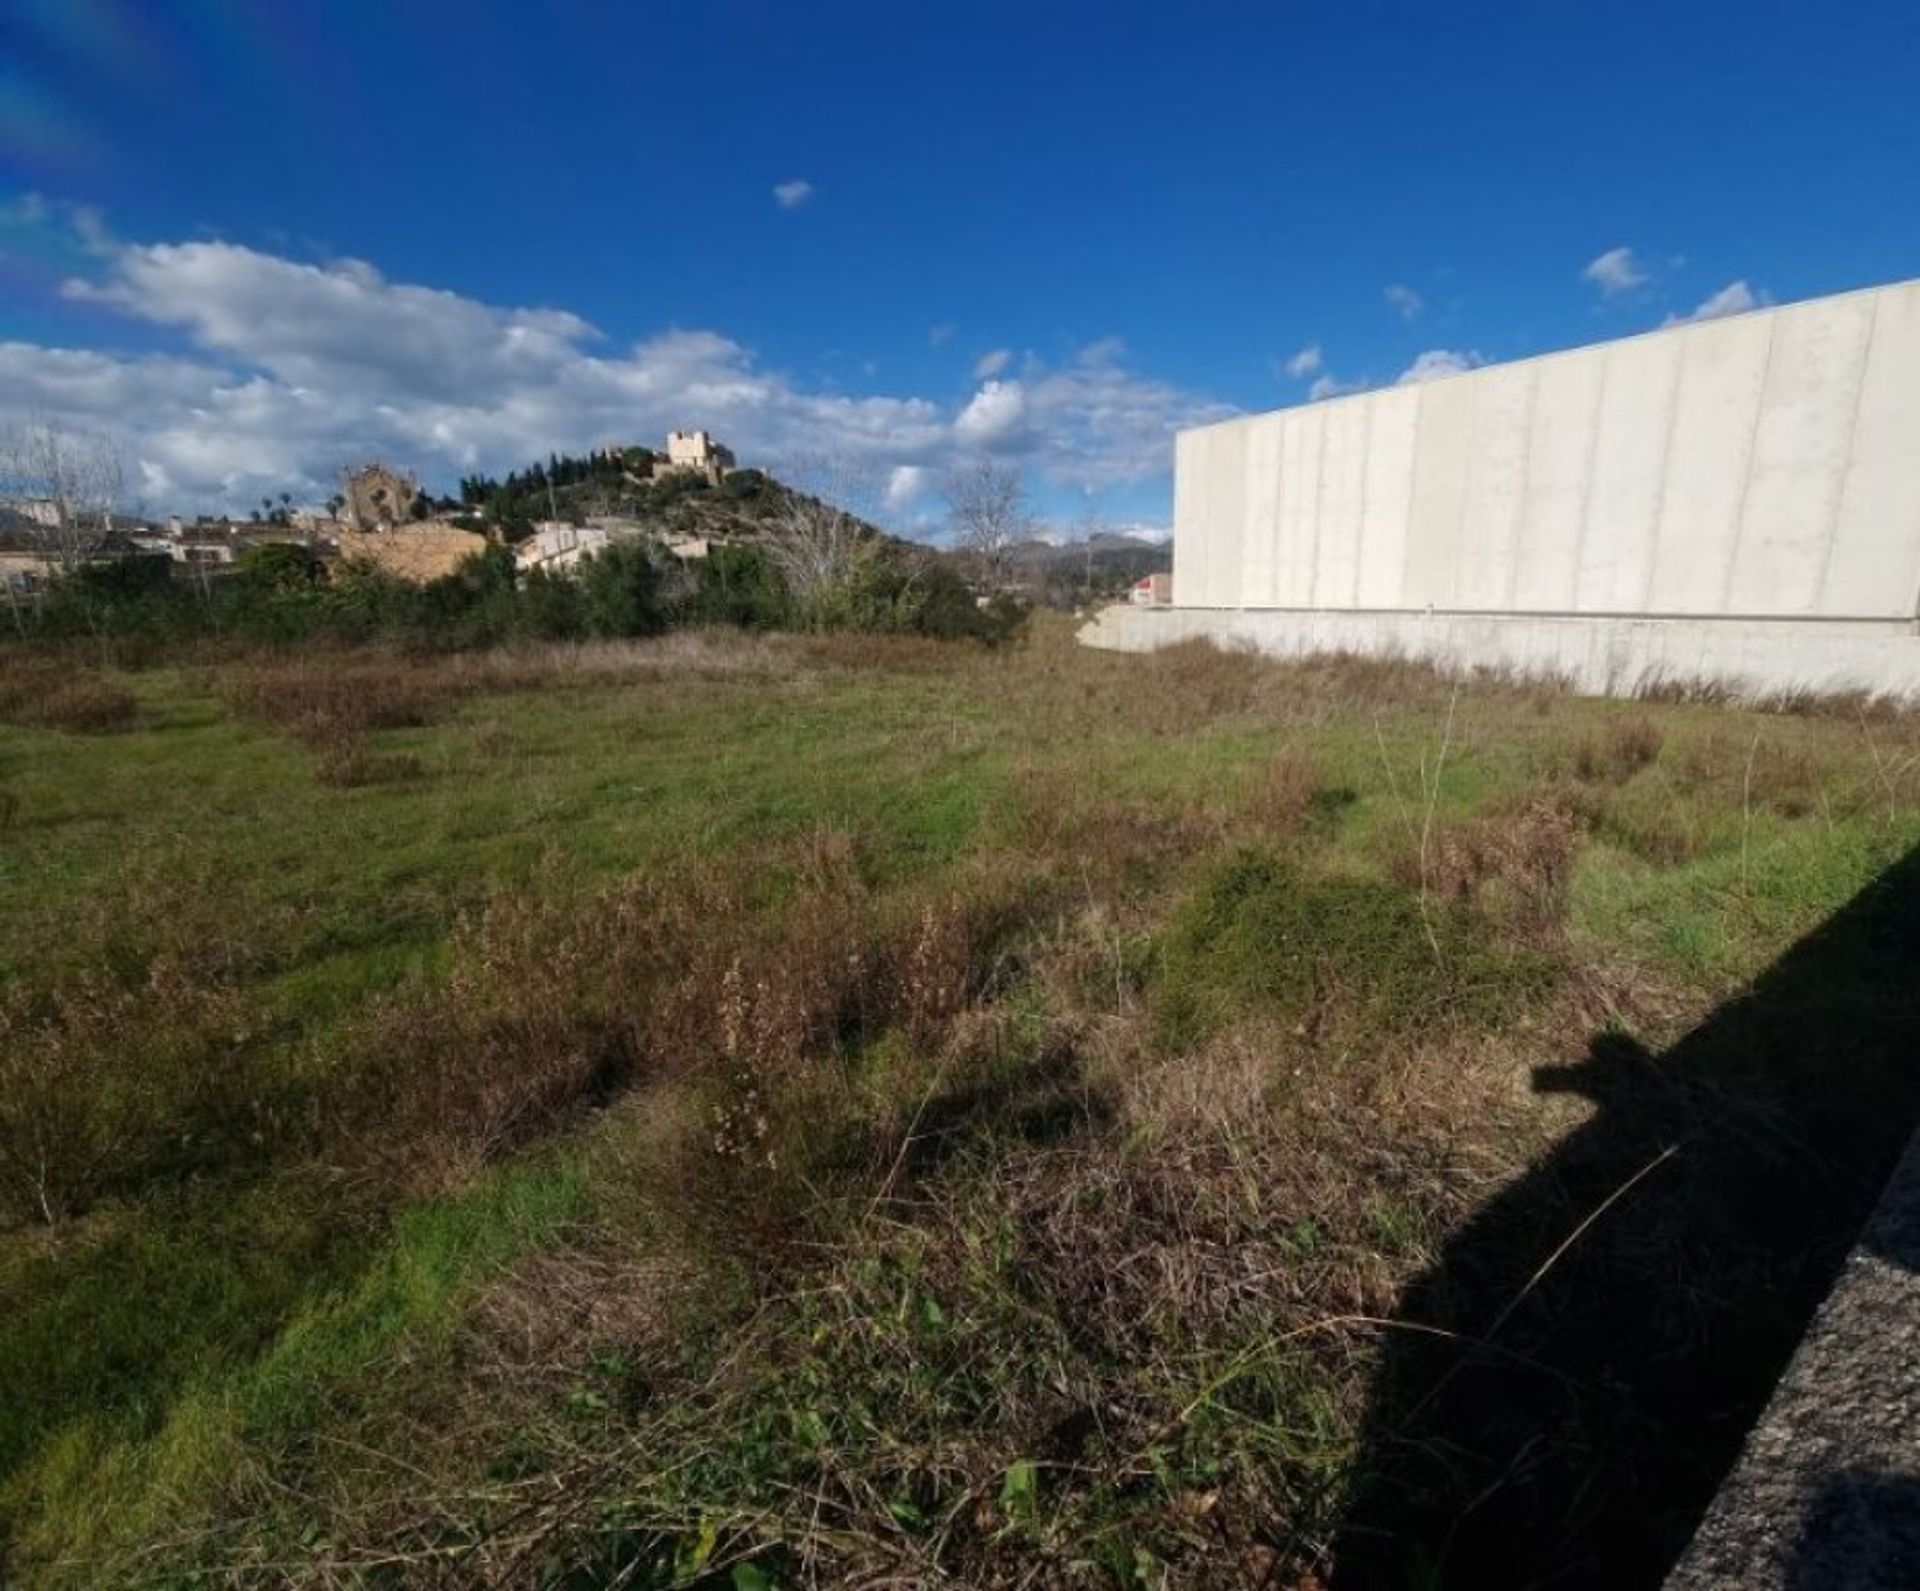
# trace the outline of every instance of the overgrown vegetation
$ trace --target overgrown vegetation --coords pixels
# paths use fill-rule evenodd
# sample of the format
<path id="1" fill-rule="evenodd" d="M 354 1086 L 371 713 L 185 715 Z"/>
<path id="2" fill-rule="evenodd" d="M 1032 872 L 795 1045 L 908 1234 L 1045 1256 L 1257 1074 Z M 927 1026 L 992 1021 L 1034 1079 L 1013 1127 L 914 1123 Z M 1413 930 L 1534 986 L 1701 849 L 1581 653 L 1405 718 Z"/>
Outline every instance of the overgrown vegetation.
<path id="1" fill-rule="evenodd" d="M 21 1585 L 223 1583 L 592 1585 L 1653 1583 L 1697 1512 L 1910 1118 L 1920 1012 L 1897 968 L 1920 940 L 1901 859 L 1920 836 L 1920 723 L 1894 714 L 1753 713 L 1707 702 L 1586 703 L 1520 679 L 1449 680 L 1405 661 L 1260 662 L 1192 646 L 1137 659 L 1085 653 L 1049 624 L 989 651 L 890 635 L 717 631 L 473 651 L 235 648 L 136 673 L 37 663 L 0 689 L 0 1387 L 0 1577 Z M 1535 1363 L 1559 1367 L 1544 1447 L 1527 1424 Z M 1502 1520 L 1508 1555 L 1481 1554 L 1462 1517 Z M 1828 1054 L 1794 1011 L 1846 1035 Z"/>
<path id="2" fill-rule="evenodd" d="M 14 603 L 11 635 L 0 634 L 0 647 L 29 656 L 50 645 L 81 646 L 120 662 L 151 661 L 189 643 L 253 646 L 290 643 L 379 644 L 440 652 L 543 641 L 639 638 L 673 628 L 723 625 L 755 630 L 854 630 L 1000 643 L 1017 631 L 1025 615 L 1015 602 L 978 605 L 964 581 L 935 555 L 888 543 L 823 592 L 796 592 L 766 548 L 719 544 L 704 558 L 683 563 L 643 536 L 609 545 L 567 575 L 516 574 L 512 554 L 500 545 L 475 555 L 453 573 L 419 586 L 351 561 L 324 567 L 301 548 L 270 543 L 247 551 L 235 572 L 203 584 L 175 577 L 164 558 L 136 557 L 75 567 L 30 603 Z M 54 711 L 43 690 L 27 695 L 39 711 Z"/>

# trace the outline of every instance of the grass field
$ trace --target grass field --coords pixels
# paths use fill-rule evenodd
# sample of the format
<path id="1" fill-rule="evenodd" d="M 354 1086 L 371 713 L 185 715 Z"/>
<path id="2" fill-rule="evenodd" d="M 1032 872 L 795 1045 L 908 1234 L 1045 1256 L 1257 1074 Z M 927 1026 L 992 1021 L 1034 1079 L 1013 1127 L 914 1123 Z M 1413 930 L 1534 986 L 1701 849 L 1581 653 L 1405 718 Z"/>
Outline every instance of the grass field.
<path id="1" fill-rule="evenodd" d="M 115 675 L 8 658 L 0 731 L 0 1579 L 22 1584 L 1022 1585 L 1651 1584 L 1685 1537 L 1913 1117 L 1920 720 L 1860 704 L 1595 703 L 1538 684 L 1349 659 L 1278 665 L 1187 647 L 1149 658 L 1087 654 L 1045 623 L 1015 648 L 724 635 L 462 658 L 227 656 Z"/>

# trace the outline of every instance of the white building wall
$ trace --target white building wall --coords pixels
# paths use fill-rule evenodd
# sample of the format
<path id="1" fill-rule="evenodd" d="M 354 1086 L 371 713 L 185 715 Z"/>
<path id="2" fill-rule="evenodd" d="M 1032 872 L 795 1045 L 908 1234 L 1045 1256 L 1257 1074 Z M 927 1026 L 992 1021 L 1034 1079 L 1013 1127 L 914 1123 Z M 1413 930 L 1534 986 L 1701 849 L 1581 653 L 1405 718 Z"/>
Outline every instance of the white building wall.
<path id="1" fill-rule="evenodd" d="M 1178 607 L 1363 612 L 1913 621 L 1920 598 L 1920 282 L 1906 282 L 1497 366 L 1421 386 L 1348 397 L 1182 433 L 1176 445 L 1174 600 Z"/>

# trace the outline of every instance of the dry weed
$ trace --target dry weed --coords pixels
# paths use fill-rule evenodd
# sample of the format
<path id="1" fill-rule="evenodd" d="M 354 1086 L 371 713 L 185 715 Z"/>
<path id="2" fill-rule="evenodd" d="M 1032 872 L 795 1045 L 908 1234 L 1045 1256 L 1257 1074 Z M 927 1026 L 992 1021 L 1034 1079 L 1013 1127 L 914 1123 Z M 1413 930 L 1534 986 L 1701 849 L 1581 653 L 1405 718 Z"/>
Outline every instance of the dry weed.
<path id="1" fill-rule="evenodd" d="M 1569 804 L 1554 794 L 1534 794 L 1507 810 L 1435 829 L 1423 856 L 1411 846 L 1401 847 L 1390 859 L 1390 870 L 1409 890 L 1425 890 L 1442 902 L 1474 911 L 1529 935 L 1557 928 L 1564 921 L 1574 855 L 1587 825 Z"/>
<path id="2" fill-rule="evenodd" d="M 104 679 L 96 672 L 54 660 L 28 658 L 9 655 L 0 671 L 0 722 L 86 734 L 108 733 L 130 729 L 138 718 L 138 700 L 131 692 Z"/>
<path id="3" fill-rule="evenodd" d="M 1576 776 L 1584 781 L 1623 784 L 1658 760 L 1665 738 L 1652 719 L 1642 718 L 1616 721 L 1604 731 L 1590 734 L 1574 749 L 1572 764 Z"/>
<path id="4" fill-rule="evenodd" d="M 1289 745 L 1276 752 L 1263 771 L 1248 813 L 1262 833 L 1271 837 L 1293 837 L 1305 830 L 1326 785 L 1318 759 L 1310 752 Z"/>

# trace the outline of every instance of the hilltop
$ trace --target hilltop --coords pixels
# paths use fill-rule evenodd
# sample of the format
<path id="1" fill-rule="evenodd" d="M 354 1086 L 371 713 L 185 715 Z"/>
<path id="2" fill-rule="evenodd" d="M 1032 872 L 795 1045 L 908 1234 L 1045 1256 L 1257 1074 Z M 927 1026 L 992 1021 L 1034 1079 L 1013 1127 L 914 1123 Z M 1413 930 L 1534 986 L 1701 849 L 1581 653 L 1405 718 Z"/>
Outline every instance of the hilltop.
<path id="1" fill-rule="evenodd" d="M 509 544 L 526 540 L 540 522 L 558 520 L 579 524 L 602 519 L 629 520 L 664 535 L 759 537 L 789 489 L 760 469 L 732 469 L 717 479 L 690 471 L 652 475 L 637 472 L 634 457 L 647 449 L 604 450 L 584 457 L 557 454 L 499 479 L 479 475 L 461 480 L 458 500 L 440 505 L 443 509 L 497 523 Z"/>
<path id="2" fill-rule="evenodd" d="M 444 512 L 497 526 L 510 546 L 528 540 L 540 523 L 562 521 L 578 526 L 611 525 L 653 535 L 667 542 L 765 543 L 796 500 L 817 501 L 811 494 L 760 468 L 662 469 L 660 456 L 638 447 L 597 450 L 583 457 L 557 454 L 499 479 L 476 475 L 460 481 L 458 500 L 436 505 Z M 1031 535 L 1010 544 L 1001 571 L 991 583 L 1061 607 L 1119 594 L 1143 576 L 1171 568 L 1171 543 L 1118 532 L 1099 530 L 1073 540 L 1051 540 Z M 841 504 L 858 530 L 914 564 L 942 564 L 978 582 L 982 572 L 955 550 L 897 536 Z"/>

